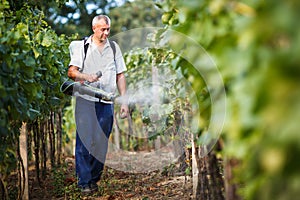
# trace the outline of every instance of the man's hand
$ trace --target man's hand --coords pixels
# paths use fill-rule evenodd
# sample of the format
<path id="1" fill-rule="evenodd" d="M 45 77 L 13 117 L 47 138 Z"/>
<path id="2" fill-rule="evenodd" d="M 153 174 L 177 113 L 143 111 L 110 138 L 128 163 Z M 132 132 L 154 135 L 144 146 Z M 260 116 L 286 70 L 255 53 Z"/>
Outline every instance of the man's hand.
<path id="1" fill-rule="evenodd" d="M 128 105 L 124 104 L 121 105 L 120 114 L 120 118 L 122 119 L 127 118 L 127 117 L 129 113 Z"/>
<path id="2" fill-rule="evenodd" d="M 89 82 L 90 83 L 97 81 L 98 81 L 99 77 L 97 74 L 85 74 L 85 80 Z"/>

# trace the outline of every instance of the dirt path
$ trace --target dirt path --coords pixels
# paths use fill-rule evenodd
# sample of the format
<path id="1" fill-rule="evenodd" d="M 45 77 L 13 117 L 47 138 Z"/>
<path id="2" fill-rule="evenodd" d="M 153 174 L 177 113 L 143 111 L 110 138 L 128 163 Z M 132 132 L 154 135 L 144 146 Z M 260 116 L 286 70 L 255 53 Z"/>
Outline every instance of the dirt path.
<path id="1" fill-rule="evenodd" d="M 47 178 L 41 180 L 41 186 L 38 185 L 34 177 L 35 177 L 34 171 L 31 171 L 30 188 L 30 199 L 33 200 L 51 199 L 66 200 L 78 199 L 93 200 L 126 200 L 130 199 L 135 200 L 162 200 L 166 199 L 185 200 L 190 199 L 192 190 L 191 179 L 189 176 L 184 176 L 183 173 L 176 175 L 176 166 L 174 165 L 163 171 L 155 171 L 147 173 L 132 173 L 120 171 L 110 168 L 105 168 L 101 180 L 98 184 L 99 191 L 89 196 L 83 196 L 76 186 L 75 171 L 73 160 L 68 162 L 67 167 L 53 170 L 47 174 Z"/>
<path id="2" fill-rule="evenodd" d="M 111 169 L 105 171 L 105 173 L 101 182 L 100 183 L 100 188 L 103 188 L 103 196 L 94 199 L 116 199 L 120 200 L 131 199 L 139 200 L 154 199 L 180 199 L 184 200 L 186 199 L 190 199 L 191 191 L 191 183 L 189 177 L 181 176 L 170 176 L 162 175 L 162 173 L 157 171 L 149 173 L 138 174 L 134 174 L 116 171 Z"/>

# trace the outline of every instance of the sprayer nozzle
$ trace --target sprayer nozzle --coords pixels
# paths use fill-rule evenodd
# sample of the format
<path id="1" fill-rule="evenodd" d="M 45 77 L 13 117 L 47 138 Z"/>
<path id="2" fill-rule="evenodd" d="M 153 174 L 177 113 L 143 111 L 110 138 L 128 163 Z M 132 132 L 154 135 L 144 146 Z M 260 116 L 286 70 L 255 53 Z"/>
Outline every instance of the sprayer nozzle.
<path id="1" fill-rule="evenodd" d="M 102 75 L 102 72 L 100 71 L 99 70 L 96 74 L 99 79 Z"/>

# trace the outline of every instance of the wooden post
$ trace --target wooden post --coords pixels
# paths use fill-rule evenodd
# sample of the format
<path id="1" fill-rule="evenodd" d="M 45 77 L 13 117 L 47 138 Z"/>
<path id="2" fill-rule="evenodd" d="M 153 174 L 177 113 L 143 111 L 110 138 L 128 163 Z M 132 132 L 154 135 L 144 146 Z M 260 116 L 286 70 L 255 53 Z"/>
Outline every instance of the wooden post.
<path id="1" fill-rule="evenodd" d="M 199 178 L 199 168 L 198 159 L 199 159 L 197 154 L 196 145 L 194 140 L 194 136 L 192 132 L 191 134 L 192 150 L 192 177 L 193 191 L 192 195 L 194 200 L 198 198 L 198 194 Z"/>
<path id="2" fill-rule="evenodd" d="M 20 130 L 19 142 L 20 141 L 19 146 L 20 144 L 20 155 L 22 160 L 22 164 L 23 164 L 24 169 L 23 171 L 21 167 L 21 191 L 23 191 L 23 193 L 21 195 L 21 199 L 24 200 L 29 200 L 28 174 L 28 159 L 27 140 L 27 125 L 24 121 Z"/>
<path id="3" fill-rule="evenodd" d="M 56 143 L 57 141 L 57 148 L 56 146 L 57 151 L 57 155 L 56 164 L 59 165 L 61 164 L 62 150 L 62 113 L 61 108 L 56 115 L 56 126 L 57 138 Z"/>
<path id="4" fill-rule="evenodd" d="M 234 184 L 234 176 L 233 172 L 234 168 L 238 166 L 239 165 L 239 161 L 237 159 L 231 158 L 226 158 L 224 162 L 225 172 L 225 199 L 232 200 L 239 200 L 243 199 L 238 195 L 238 186 L 235 182 Z"/>

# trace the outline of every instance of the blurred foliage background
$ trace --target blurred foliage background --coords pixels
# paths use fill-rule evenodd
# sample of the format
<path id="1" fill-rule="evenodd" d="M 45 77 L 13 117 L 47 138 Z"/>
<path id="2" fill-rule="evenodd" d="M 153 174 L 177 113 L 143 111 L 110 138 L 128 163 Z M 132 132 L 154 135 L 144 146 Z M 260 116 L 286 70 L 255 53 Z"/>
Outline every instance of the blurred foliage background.
<path id="1" fill-rule="evenodd" d="M 299 16 L 300 6 L 299 2 L 294 0 L 284 1 L 228 1 L 224 0 L 200 1 L 167 0 L 163 2 L 161 8 L 165 11 L 162 17 L 164 23 L 171 27 L 193 38 L 200 43 L 215 60 L 224 80 L 227 98 L 227 115 L 222 137 L 225 141 L 223 153 L 227 160 L 237 159 L 239 163 L 235 169 L 235 181 L 240 187 L 240 195 L 246 199 L 292 199 L 299 194 L 300 183 L 299 160 L 297 159 L 300 152 L 299 127 L 298 119 L 300 112 L 300 92 L 299 88 L 300 62 L 299 52 L 300 40 L 300 27 L 296 20 Z"/>
<path id="2" fill-rule="evenodd" d="M 64 0 L 58 1 L 31 0 L 23 1 L 2 0 L 0 8 L 1 60 L 0 83 L 1 99 L 1 156 L 1 182 L 5 182 L 6 177 L 16 168 L 16 143 L 22 121 L 30 122 L 47 116 L 49 111 L 63 108 L 70 103 L 63 101 L 58 86 L 66 74 L 66 68 L 68 61 L 68 43 L 75 38 L 81 38 L 91 33 L 91 19 L 96 15 L 101 13 L 110 15 L 113 21 L 112 34 L 138 27 L 157 26 L 178 31 L 195 40 L 212 56 L 223 78 L 226 91 L 226 121 L 220 138 L 225 141 L 222 153 L 225 162 L 236 161 L 234 169 L 234 178 L 230 184 L 238 184 L 238 194 L 244 199 L 294 199 L 300 194 L 300 163 L 299 159 L 300 149 L 299 119 L 300 115 L 300 56 L 300 27 L 297 21 L 300 16 L 300 2 L 296 0 L 277 1 L 245 0 L 241 1 L 229 0 L 190 0 L 132 1 L 102 1 L 76 0 L 68 2 Z M 202 80 L 192 79 L 194 85 L 200 80 L 200 86 L 196 92 L 201 92 L 205 86 Z M 193 71 L 192 66 L 181 63 L 180 68 Z M 198 101 L 209 100 L 209 95 Z M 64 125 L 70 129 L 75 129 L 70 125 Z M 70 114 L 70 109 L 66 113 Z"/>

